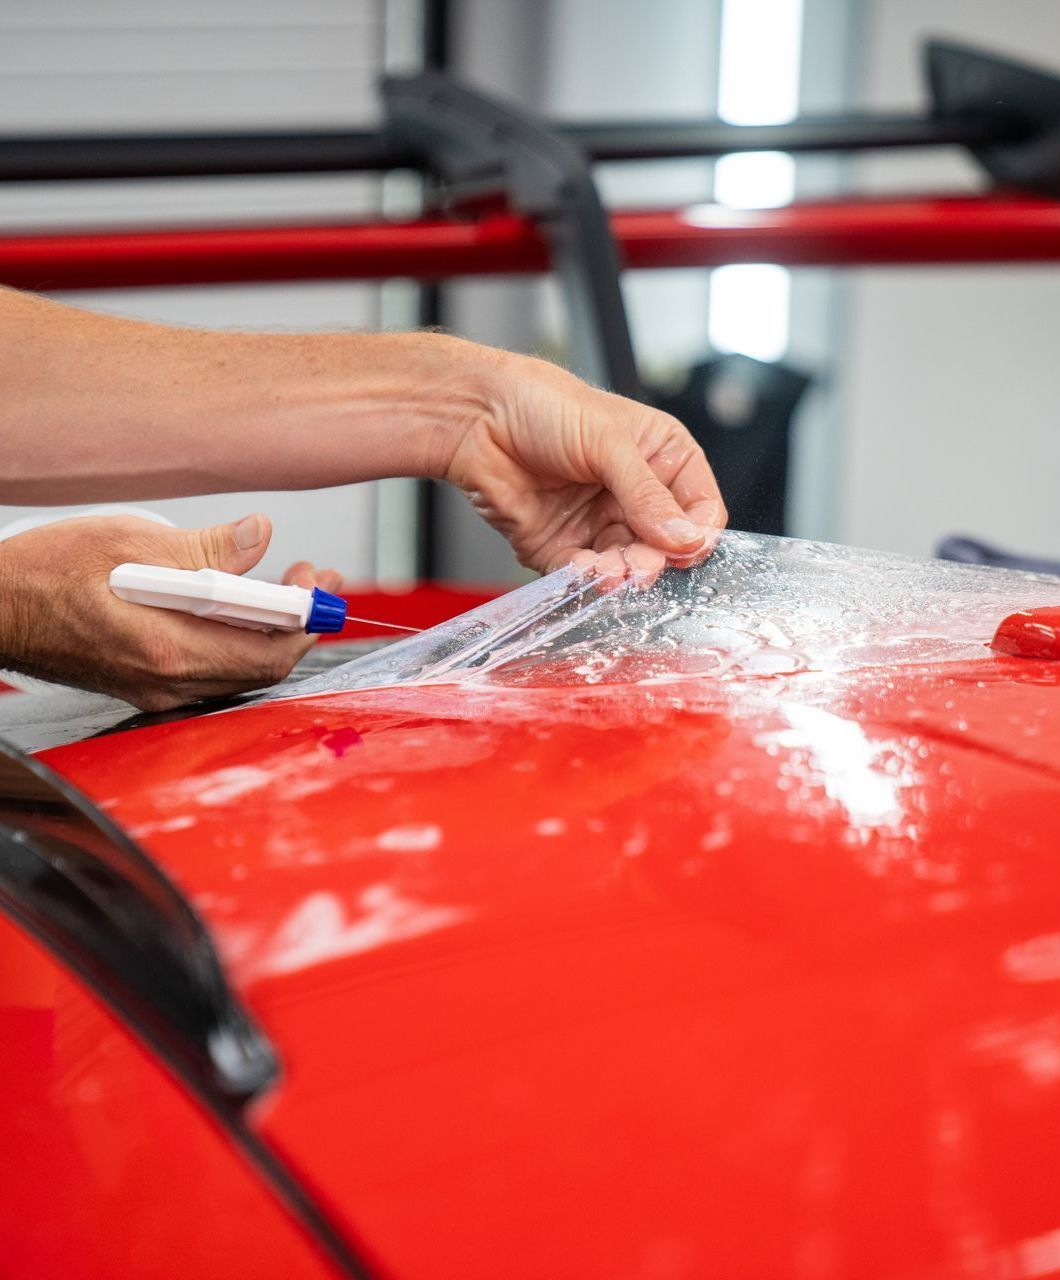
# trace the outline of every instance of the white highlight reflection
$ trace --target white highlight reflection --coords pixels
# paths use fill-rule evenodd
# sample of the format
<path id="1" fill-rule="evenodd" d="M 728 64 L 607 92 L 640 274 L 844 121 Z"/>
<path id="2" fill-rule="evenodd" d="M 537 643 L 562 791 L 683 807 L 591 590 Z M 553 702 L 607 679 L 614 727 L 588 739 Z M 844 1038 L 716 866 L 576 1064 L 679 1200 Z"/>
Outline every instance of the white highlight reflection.
<path id="1" fill-rule="evenodd" d="M 795 733 L 781 735 L 782 746 L 808 749 L 820 774 L 826 794 L 845 808 L 853 825 L 864 827 L 892 827 L 903 817 L 898 791 L 905 779 L 885 774 L 876 765 L 884 746 L 868 739 L 860 725 L 818 708 L 789 704 L 782 708 Z"/>
<path id="2" fill-rule="evenodd" d="M 1060 980 L 1060 934 L 1054 933 L 1030 938 L 1021 943 L 1010 946 L 1003 955 L 1002 964 L 1007 974 L 1015 980 L 1025 982 L 1051 982 Z"/>
<path id="3" fill-rule="evenodd" d="M 360 894 L 354 919 L 349 919 L 344 904 L 335 893 L 321 891 L 309 896 L 285 919 L 265 946 L 264 953 L 252 968 L 259 974 L 277 974 L 291 972 L 340 958 L 371 951 L 398 941 L 427 934 L 462 921 L 468 914 L 465 910 L 450 906 L 428 905 L 402 896 L 389 884 L 379 883 L 370 886 Z"/>
<path id="4" fill-rule="evenodd" d="M 1054 1230 L 1043 1235 L 1025 1240 L 1018 1245 L 1015 1250 L 1018 1267 L 1015 1273 L 1022 1280 L 1033 1280 L 1038 1277 L 1055 1276 L 1060 1269 L 1060 1230 Z"/>

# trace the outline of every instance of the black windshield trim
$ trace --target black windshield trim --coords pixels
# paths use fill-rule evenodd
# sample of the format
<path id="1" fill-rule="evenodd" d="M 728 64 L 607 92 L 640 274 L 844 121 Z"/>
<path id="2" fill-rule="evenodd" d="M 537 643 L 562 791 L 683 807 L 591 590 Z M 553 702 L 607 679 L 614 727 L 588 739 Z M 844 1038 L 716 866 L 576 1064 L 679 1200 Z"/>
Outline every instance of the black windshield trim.
<path id="1" fill-rule="evenodd" d="M 279 1080 L 279 1061 L 274 1049 L 228 985 L 207 928 L 180 890 L 135 842 L 66 779 L 0 740 L 0 909 L 66 964 L 207 1108 L 274 1195 L 342 1274 L 355 1280 L 370 1280 L 376 1273 L 289 1168 L 250 1125 L 247 1103 Z M 91 848 L 76 837 L 78 830 L 99 836 Z"/>
<path id="2" fill-rule="evenodd" d="M 187 1078 L 229 1104 L 242 1105 L 274 1083 L 279 1074 L 278 1058 L 269 1042 L 228 985 L 208 931 L 190 903 L 162 870 L 118 827 L 71 784 L 42 763 L 0 742 L 0 906 L 76 970 Z"/>

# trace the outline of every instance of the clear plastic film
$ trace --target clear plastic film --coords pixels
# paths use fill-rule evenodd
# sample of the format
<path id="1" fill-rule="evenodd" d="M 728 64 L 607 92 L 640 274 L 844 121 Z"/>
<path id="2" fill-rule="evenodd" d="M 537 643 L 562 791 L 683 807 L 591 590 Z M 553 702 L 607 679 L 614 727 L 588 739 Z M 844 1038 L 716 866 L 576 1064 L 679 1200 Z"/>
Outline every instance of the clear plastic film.
<path id="1" fill-rule="evenodd" d="M 536 684 L 662 683 L 696 676 L 716 680 L 809 672 L 837 672 L 872 667 L 987 659 L 989 642 L 1000 620 L 1015 610 L 1060 604 L 1060 578 L 893 555 L 814 542 L 728 532 L 709 561 L 691 570 L 669 570 L 648 588 L 631 580 L 610 591 L 571 570 L 562 570 L 437 627 L 270 695 L 298 696 L 393 685 L 471 683 Z"/>

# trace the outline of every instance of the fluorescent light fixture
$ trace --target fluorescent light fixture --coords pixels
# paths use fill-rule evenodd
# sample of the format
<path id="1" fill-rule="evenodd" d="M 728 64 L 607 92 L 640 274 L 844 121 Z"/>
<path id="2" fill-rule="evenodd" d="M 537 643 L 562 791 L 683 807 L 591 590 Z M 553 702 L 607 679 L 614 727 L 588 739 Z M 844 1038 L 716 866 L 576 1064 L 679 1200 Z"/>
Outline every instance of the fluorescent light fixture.
<path id="1" fill-rule="evenodd" d="M 708 334 L 711 345 L 717 351 L 737 352 L 768 362 L 779 360 L 785 353 L 789 341 L 790 274 L 785 268 L 770 264 L 739 264 L 716 268 L 711 277 Z"/>
<path id="2" fill-rule="evenodd" d="M 801 49 L 802 0 L 723 0 L 719 68 L 718 116 L 726 122 L 743 125 L 784 123 L 797 116 Z M 786 351 L 789 337 L 791 280 L 787 269 L 769 264 L 741 264 L 719 268 L 712 273 L 708 330 L 711 344 L 718 351 L 739 352 L 764 361 L 780 360 Z M 789 203 L 794 194 L 795 168 L 792 157 L 782 153 L 736 153 L 719 159 L 715 166 L 714 201 L 736 209 L 777 207 Z"/>
<path id="3" fill-rule="evenodd" d="M 802 18 L 802 0 L 725 0 L 722 11 L 719 70 L 718 113 L 721 120 L 742 125 L 785 123 L 797 115 L 798 105 Z"/>
<path id="4" fill-rule="evenodd" d="M 779 152 L 735 153 L 721 157 L 716 163 L 714 173 L 714 201 L 729 207 L 746 209 L 777 207 L 788 204 L 794 195 L 795 179 L 795 164 L 792 156 Z"/>

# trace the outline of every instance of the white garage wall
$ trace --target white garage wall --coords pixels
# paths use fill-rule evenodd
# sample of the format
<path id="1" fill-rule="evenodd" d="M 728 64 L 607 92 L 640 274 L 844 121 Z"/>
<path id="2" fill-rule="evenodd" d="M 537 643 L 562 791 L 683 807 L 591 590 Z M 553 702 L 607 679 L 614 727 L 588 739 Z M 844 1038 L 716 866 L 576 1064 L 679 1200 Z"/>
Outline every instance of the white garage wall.
<path id="1" fill-rule="evenodd" d="M 637 0 L 616 0 L 604 7 L 595 0 L 556 0 L 552 8 L 546 81 L 543 87 L 543 105 L 554 118 L 599 119 L 695 119 L 715 116 L 721 0 L 668 0 L 650 7 Z M 644 372 L 673 369 L 700 359 L 706 349 L 710 273 L 694 270 L 627 273 L 623 283 L 637 359 Z M 602 166 L 596 171 L 605 201 L 612 207 L 666 206 L 709 199 L 713 166 L 705 161 L 683 160 Z"/>
<path id="2" fill-rule="evenodd" d="M 1060 557 L 1060 506 L 1056 499 L 1060 468 L 1060 364 L 1056 356 L 1060 317 L 1060 266 L 875 270 L 852 275 L 848 305 L 849 333 L 843 377 L 845 406 L 840 459 L 843 506 L 839 532 L 845 542 L 928 554 L 943 534 L 971 533 L 1024 552 Z M 865 105 L 910 106 L 922 101 L 917 50 L 925 35 L 950 35 L 1060 69 L 1060 5 L 1051 0 L 875 0 L 865 7 L 863 88 Z M 878 188 L 979 187 L 982 181 L 971 163 L 955 154 L 933 152 L 863 165 L 863 182 Z"/>
<path id="3" fill-rule="evenodd" d="M 375 81 L 383 62 L 385 0 L 184 0 L 177 6 L 149 0 L 4 0 L 0 8 L 0 118 L 4 132 L 142 131 L 364 125 L 377 119 Z M 352 216 L 379 207 L 378 181 L 367 177 L 328 176 L 159 182 L 0 185 L 0 226 L 5 232 L 92 226 L 165 225 Z M 312 329 L 359 327 L 379 323 L 379 288 L 340 283 L 79 293 L 64 299 L 76 305 L 172 323 L 225 327 Z M 369 578 L 375 569 L 376 486 L 366 485 L 309 494 L 223 495 L 150 504 L 181 524 L 195 525 L 230 519 L 257 508 L 270 512 L 278 530 L 264 570 L 276 574 L 291 560 L 304 557 L 339 567 L 352 578 Z M 0 522 L 30 513 L 24 508 L 0 508 Z"/>

